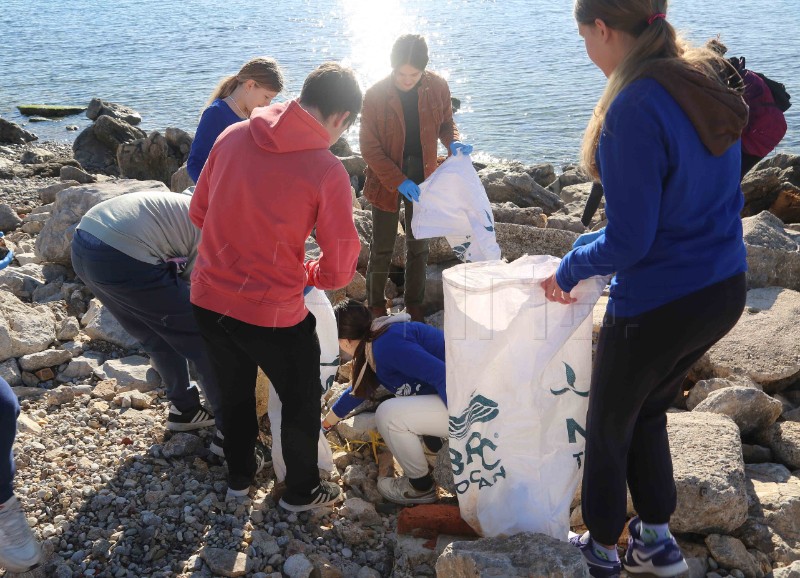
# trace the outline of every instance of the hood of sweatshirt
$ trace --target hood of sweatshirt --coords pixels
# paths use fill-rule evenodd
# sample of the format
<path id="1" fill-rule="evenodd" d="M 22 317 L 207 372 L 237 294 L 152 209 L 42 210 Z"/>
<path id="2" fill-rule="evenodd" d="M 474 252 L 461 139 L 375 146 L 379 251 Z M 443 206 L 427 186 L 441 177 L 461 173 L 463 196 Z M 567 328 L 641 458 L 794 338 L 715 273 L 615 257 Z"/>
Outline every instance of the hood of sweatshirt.
<path id="1" fill-rule="evenodd" d="M 250 132 L 257 145 L 263 149 L 275 153 L 285 153 L 308 150 L 321 149 L 328 149 L 330 136 L 326 129 L 310 114 L 299 105 L 295 100 L 284 103 L 279 103 L 255 109 L 250 118 Z"/>
<path id="2" fill-rule="evenodd" d="M 720 156 L 740 138 L 748 120 L 748 108 L 744 100 L 740 79 L 733 68 L 727 61 L 721 60 L 727 68 L 720 75 L 729 79 L 727 83 L 721 80 L 710 78 L 700 70 L 688 68 L 675 60 L 663 60 L 655 63 L 645 75 L 657 81 L 673 97 L 689 118 L 706 148 L 715 156 Z"/>

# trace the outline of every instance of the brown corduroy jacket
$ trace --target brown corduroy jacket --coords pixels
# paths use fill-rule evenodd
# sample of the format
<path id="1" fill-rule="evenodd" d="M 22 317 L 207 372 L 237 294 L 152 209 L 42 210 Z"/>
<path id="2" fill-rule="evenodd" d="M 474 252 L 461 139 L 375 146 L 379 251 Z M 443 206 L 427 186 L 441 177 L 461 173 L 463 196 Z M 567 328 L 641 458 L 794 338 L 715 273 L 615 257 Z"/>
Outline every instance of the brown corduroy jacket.
<path id="1" fill-rule="evenodd" d="M 405 124 L 402 105 L 391 75 L 367 89 L 361 114 L 360 140 L 361 154 L 367 164 L 364 194 L 368 201 L 381 210 L 394 212 L 398 210 L 398 187 L 407 177 L 402 173 L 403 152 L 405 141 Z M 437 141 L 441 141 L 448 150 L 451 143 L 459 139 L 459 133 L 453 119 L 450 91 L 446 81 L 434 73 L 427 71 L 422 76 L 419 92 L 420 137 L 423 157 L 424 174 L 427 179 L 437 167 Z"/>

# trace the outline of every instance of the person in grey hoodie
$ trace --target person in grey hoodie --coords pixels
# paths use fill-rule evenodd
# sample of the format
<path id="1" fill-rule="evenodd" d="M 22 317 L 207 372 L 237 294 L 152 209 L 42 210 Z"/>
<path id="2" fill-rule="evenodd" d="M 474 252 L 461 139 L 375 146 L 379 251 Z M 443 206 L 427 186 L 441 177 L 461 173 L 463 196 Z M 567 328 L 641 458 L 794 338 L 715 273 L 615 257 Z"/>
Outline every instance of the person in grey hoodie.
<path id="1" fill-rule="evenodd" d="M 189 276 L 196 260 L 200 233 L 189 218 L 190 195 L 161 191 L 148 191 L 122 195 L 102 202 L 90 209 L 78 224 L 72 243 L 72 261 L 75 272 L 124 328 L 140 342 L 163 381 L 170 404 L 166 428 L 173 431 L 190 431 L 217 424 L 217 433 L 211 446 L 211 452 L 222 455 L 222 431 L 219 393 L 214 372 L 209 362 L 205 344 L 196 324 L 189 299 Z M 201 404 L 198 388 L 191 384 L 187 360 L 194 364 L 211 410 Z"/>

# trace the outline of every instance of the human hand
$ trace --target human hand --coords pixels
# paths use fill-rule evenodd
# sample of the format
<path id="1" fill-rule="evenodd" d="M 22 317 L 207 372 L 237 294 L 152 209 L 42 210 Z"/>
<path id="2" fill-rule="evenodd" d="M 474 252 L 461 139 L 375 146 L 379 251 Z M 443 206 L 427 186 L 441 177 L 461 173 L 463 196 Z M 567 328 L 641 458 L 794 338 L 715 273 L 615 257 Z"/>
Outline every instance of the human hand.
<path id="1" fill-rule="evenodd" d="M 572 248 L 575 249 L 581 246 L 587 245 L 591 243 L 601 236 L 605 234 L 605 228 L 593 232 L 585 233 L 579 236 L 573 244 Z"/>
<path id="2" fill-rule="evenodd" d="M 454 156 L 457 155 L 458 151 L 461 151 L 464 156 L 469 155 L 473 150 L 473 145 L 465 144 L 459 141 L 453 141 L 450 145 L 450 151 Z"/>
<path id="3" fill-rule="evenodd" d="M 398 186 L 398 190 L 404 197 L 410 201 L 414 202 L 418 202 L 420 197 L 420 190 L 417 184 L 410 180 L 411 179 L 407 179 Z"/>
<path id="4" fill-rule="evenodd" d="M 565 304 L 570 304 L 576 302 L 578 299 L 571 297 L 570 292 L 563 292 L 557 282 L 555 273 L 543 281 L 540 285 L 544 290 L 546 299 L 550 301 Z"/>

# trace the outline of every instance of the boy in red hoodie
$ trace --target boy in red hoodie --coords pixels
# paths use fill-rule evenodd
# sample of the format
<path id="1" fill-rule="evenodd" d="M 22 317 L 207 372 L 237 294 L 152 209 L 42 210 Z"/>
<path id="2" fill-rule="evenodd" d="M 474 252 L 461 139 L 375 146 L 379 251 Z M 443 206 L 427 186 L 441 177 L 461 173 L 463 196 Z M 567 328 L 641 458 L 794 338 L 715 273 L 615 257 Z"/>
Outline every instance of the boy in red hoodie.
<path id="1" fill-rule="evenodd" d="M 256 369 L 261 366 L 272 382 L 282 403 L 282 443 L 286 468 L 286 491 L 279 504 L 290 511 L 302 511 L 335 503 L 341 495 L 338 485 L 320 480 L 317 465 L 321 388 L 319 373 L 320 346 L 315 331 L 315 319 L 304 306 L 303 293 L 305 286 L 334 289 L 346 286 L 354 276 L 360 245 L 353 221 L 350 180 L 342 164 L 328 149 L 355 120 L 361 108 L 362 95 L 352 70 L 327 62 L 308 75 L 298 100 L 256 109 L 248 120 L 229 126 L 217 140 L 200 175 L 190 207 L 191 220 L 203 231 L 192 279 L 191 303 L 220 383 L 223 415 L 230 418 L 223 445 L 228 467 L 228 496 L 246 496 L 265 457 L 256 444 L 258 433 L 255 400 Z M 304 263 L 306 239 L 315 227 L 321 257 Z"/>

